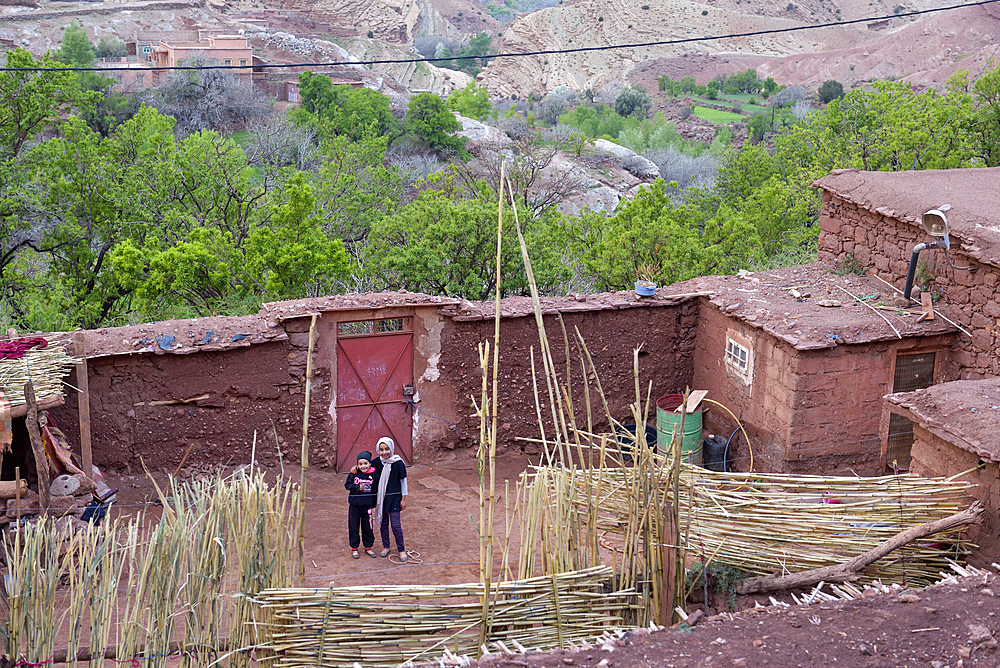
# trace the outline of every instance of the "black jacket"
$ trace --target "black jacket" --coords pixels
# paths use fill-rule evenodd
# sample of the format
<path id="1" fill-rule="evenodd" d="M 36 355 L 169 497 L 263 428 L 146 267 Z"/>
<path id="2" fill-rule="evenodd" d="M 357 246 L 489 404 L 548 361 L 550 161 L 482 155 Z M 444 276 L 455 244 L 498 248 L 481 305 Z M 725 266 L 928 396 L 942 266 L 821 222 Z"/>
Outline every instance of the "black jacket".
<path id="1" fill-rule="evenodd" d="M 344 487 L 349 490 L 349 504 L 358 505 L 368 507 L 374 507 L 377 501 L 378 481 L 380 468 L 376 467 L 370 469 L 368 473 L 349 473 Z"/>
<path id="2" fill-rule="evenodd" d="M 379 471 L 378 475 L 388 475 L 389 477 L 383 502 L 383 514 L 393 512 L 401 512 L 400 503 L 402 498 L 403 482 L 407 476 L 405 464 L 401 461 L 392 462 L 387 471 L 380 457 L 376 457 L 372 464 Z M 374 488 L 377 497 L 378 483 Z"/>

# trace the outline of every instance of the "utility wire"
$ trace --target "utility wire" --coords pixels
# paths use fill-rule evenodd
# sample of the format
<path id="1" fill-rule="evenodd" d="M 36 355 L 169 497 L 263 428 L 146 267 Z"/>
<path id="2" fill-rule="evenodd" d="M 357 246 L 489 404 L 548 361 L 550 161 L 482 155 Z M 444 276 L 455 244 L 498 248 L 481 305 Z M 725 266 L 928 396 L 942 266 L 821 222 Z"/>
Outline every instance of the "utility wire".
<path id="1" fill-rule="evenodd" d="M 685 44 L 727 39 L 789 33 L 877 21 L 895 18 L 903 18 L 991 4 L 1000 0 L 979 0 L 973 2 L 928 9 L 811 25 L 771 29 L 669 40 L 566 49 L 558 49 L 431 58 L 397 59 L 387 59 L 360 61 L 316 62 L 246 65 L 184 65 L 143 67 L 142 70 L 201 70 L 224 69 L 244 70 L 265 69 L 283 69 L 303 67 L 323 67 L 361 65 L 365 66 L 376 65 L 450 62 L 458 60 L 467 60 L 524 57 L 604 51 Z M 93 71 L 105 72 L 134 70 L 140 68 L 76 67 L 1 67 L 0 72 L 53 72 L 68 71 L 72 72 Z"/>

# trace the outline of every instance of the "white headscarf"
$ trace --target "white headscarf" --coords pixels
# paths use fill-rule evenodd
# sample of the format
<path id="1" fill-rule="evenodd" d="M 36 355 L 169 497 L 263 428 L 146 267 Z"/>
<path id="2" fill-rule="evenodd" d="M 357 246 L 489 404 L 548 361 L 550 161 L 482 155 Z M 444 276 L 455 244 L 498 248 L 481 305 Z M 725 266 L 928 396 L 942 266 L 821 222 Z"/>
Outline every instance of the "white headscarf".
<path id="1" fill-rule="evenodd" d="M 391 455 L 387 458 L 382 458 L 379 453 L 383 466 L 379 478 L 376 509 L 373 517 L 377 522 L 381 522 L 383 513 L 383 503 L 386 492 L 392 464 L 398 461 L 402 461 L 401 457 L 395 454 L 395 444 L 392 438 L 386 437 L 381 437 L 376 444 L 376 453 L 378 453 L 379 446 L 383 443 L 388 445 Z M 405 484 L 405 479 L 403 479 L 401 487 L 404 495 L 406 491 Z"/>

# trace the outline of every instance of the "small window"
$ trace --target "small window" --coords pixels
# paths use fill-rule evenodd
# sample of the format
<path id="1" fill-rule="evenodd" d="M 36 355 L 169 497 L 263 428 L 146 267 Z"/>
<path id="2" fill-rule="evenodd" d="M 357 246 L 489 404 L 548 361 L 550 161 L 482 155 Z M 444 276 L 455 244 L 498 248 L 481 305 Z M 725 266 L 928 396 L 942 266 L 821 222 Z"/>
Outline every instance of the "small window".
<path id="1" fill-rule="evenodd" d="M 239 65 L 242 67 L 246 67 L 247 65 L 247 59 L 244 58 L 239 60 Z"/>
<path id="2" fill-rule="evenodd" d="M 136 82 L 139 86 L 144 85 L 145 81 L 144 80 L 144 74 L 139 74 L 137 75 L 136 76 Z"/>
<path id="3" fill-rule="evenodd" d="M 223 64 L 227 66 L 231 66 L 232 64 L 232 59 L 224 59 Z"/>
<path id="4" fill-rule="evenodd" d="M 338 335 L 342 337 L 347 336 L 360 336 L 384 334 L 389 334 L 399 332 L 410 331 L 411 327 L 410 322 L 410 318 L 393 318 L 395 319 L 374 320 L 347 322 L 342 322 L 338 324 Z"/>
<path id="5" fill-rule="evenodd" d="M 149 45 L 145 45 L 147 46 L 143 46 L 142 52 L 145 54 L 148 54 L 152 52 L 151 46 Z"/>
<path id="6" fill-rule="evenodd" d="M 752 372 L 752 361 L 750 351 L 746 346 L 742 345 L 728 336 L 726 340 L 725 363 L 730 369 L 746 382 L 749 384 Z"/>

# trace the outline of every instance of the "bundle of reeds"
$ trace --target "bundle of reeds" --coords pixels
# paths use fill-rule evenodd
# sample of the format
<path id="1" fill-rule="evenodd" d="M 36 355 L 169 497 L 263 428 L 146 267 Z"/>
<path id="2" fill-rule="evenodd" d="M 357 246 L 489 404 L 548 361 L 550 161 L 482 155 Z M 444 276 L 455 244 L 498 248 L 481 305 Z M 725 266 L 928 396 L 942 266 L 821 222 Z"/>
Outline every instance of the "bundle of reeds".
<path id="1" fill-rule="evenodd" d="M 36 399 L 40 400 L 62 392 L 62 380 L 76 364 L 76 360 L 67 353 L 61 345 L 51 345 L 43 349 L 30 349 L 23 357 L 16 359 L 0 359 L 0 388 L 12 406 L 24 404 L 25 400 L 23 388 L 28 381 L 32 381 Z"/>
<path id="2" fill-rule="evenodd" d="M 258 606 L 271 612 L 272 620 L 264 625 L 270 640 L 266 648 L 275 653 L 275 666 L 342 666 L 357 661 L 367 666 L 393 666 L 447 649 L 462 654 L 476 654 L 483 644 L 503 642 L 542 648 L 556 647 L 574 640 L 584 640 L 621 627 L 621 599 L 627 594 L 608 596 L 602 593 L 612 574 L 607 566 L 523 580 L 493 583 L 489 626 L 483 633 L 481 601 L 486 591 L 484 583 L 430 586 L 347 587 L 323 589 L 267 589 L 254 598 Z"/>
<path id="3" fill-rule="evenodd" d="M 928 479 L 905 475 L 870 478 L 805 476 L 747 473 L 718 473 L 685 464 L 680 476 L 676 501 L 682 515 L 680 545 L 689 550 L 695 545 L 700 556 L 754 574 L 807 570 L 837 563 L 868 550 L 906 528 L 951 515 L 967 505 L 970 484 L 959 479 Z M 535 475 L 576 481 L 575 500 L 582 512 L 595 512 L 599 532 L 617 537 L 625 556 L 634 548 L 636 537 L 630 530 L 641 498 L 634 467 L 599 468 L 573 473 L 557 468 L 540 468 Z M 888 559 L 875 563 L 864 572 L 866 578 L 892 582 L 932 582 L 949 558 L 963 553 L 968 545 L 954 532 L 905 547 Z M 583 481 L 588 477 L 602 482 L 603 491 L 588 502 Z"/>
<path id="4" fill-rule="evenodd" d="M 73 665 L 80 650 L 92 656 L 92 665 L 101 668 L 108 648 L 119 663 L 142 658 L 144 665 L 165 666 L 171 654 L 181 653 L 185 665 L 207 665 L 231 648 L 248 649 L 264 641 L 258 622 L 267 622 L 269 613 L 254 607 L 248 598 L 266 587 L 291 587 L 298 532 L 298 487 L 286 480 L 270 486 L 261 473 L 243 471 L 227 479 L 217 478 L 193 484 L 171 483 L 169 498 L 157 488 L 164 511 L 155 526 L 147 527 L 141 514 L 126 523 L 110 520 L 75 534 L 45 517 L 34 524 L 22 523 L 5 548 L 10 572 L 0 592 L 0 636 L 5 656 L 41 664 L 53 661 L 56 648 Z M 249 661 L 248 651 L 230 652 L 228 666 L 243 666 Z M 65 650 L 55 647 L 55 638 L 66 638 Z M 256 658 L 266 658 L 266 652 L 258 652 Z"/>

